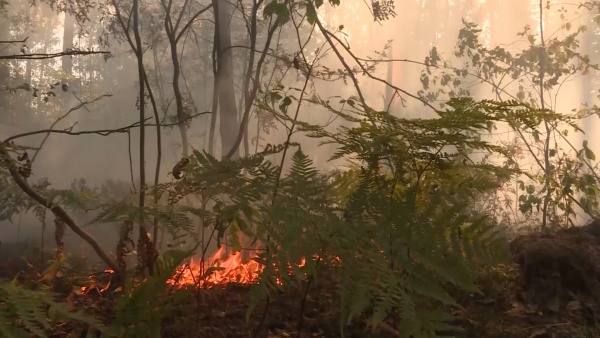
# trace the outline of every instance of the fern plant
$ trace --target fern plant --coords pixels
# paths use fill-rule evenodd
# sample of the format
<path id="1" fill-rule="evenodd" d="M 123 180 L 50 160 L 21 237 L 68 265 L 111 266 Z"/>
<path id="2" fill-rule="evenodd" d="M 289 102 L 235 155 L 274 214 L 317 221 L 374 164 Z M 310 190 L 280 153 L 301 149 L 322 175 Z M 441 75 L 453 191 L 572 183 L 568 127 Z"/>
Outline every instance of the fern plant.
<path id="1" fill-rule="evenodd" d="M 32 334 L 36 337 L 47 337 L 47 331 L 52 329 L 51 322 L 58 320 L 65 320 L 74 321 L 86 324 L 90 327 L 104 333 L 109 334 L 107 329 L 102 322 L 80 311 L 76 312 L 69 311 L 66 304 L 57 302 L 54 300 L 52 295 L 41 291 L 30 290 L 13 282 L 9 282 L 5 281 L 0 283 L 0 332 L 3 337 L 31 337 Z"/>
<path id="2" fill-rule="evenodd" d="M 348 114 L 340 112 L 340 116 L 359 123 L 355 128 L 344 128 L 336 134 L 312 128 L 312 136 L 329 138 L 339 145 L 334 158 L 345 158 L 353 161 L 355 169 L 340 175 L 330 185 L 338 192 L 349 186 L 332 205 L 342 206 L 343 216 L 323 219 L 313 239 L 317 242 L 324 237 L 331 238 L 326 246 L 342 260 L 340 298 L 344 323 L 369 313 L 375 324 L 394 316 L 400 320 L 399 329 L 403 336 L 430 337 L 455 329 L 449 307 L 459 306 L 446 290 L 448 283 L 468 292 L 478 292 L 471 278 L 479 266 L 507 259 L 506 243 L 492 219 L 469 208 L 480 194 L 495 190 L 515 173 L 514 161 L 506 149 L 481 140 L 478 134 L 495 122 L 517 120 L 529 123 L 539 117 L 530 110 L 516 103 L 476 102 L 467 98 L 450 101 L 450 109 L 438 112 L 439 118 L 408 120 L 395 117 L 385 112 L 354 112 L 356 117 L 348 118 Z M 492 165 L 472 158 L 473 152 L 484 152 L 505 160 L 503 165 Z M 340 215 L 329 206 L 329 215 Z"/>
<path id="3" fill-rule="evenodd" d="M 249 311 L 274 291 L 284 287 L 296 288 L 308 279 L 316 278 L 323 267 L 334 258 L 342 263 L 338 271 L 342 334 L 346 323 L 366 317 L 375 325 L 394 317 L 403 336 L 429 337 L 456 331 L 451 308 L 459 306 L 447 291 L 449 284 L 466 292 L 478 292 L 472 278 L 478 267 L 508 258 L 505 242 L 493 219 L 471 207 L 480 195 L 494 191 L 516 172 L 514 160 L 505 148 L 483 141 L 478 135 L 497 122 L 510 120 L 534 126 L 539 116 L 529 108 L 514 102 L 504 103 L 458 99 L 449 103 L 451 108 L 438 112 L 439 118 L 408 120 L 370 109 L 338 112 L 338 116 L 357 124 L 334 133 L 302 123 L 302 128 L 312 136 L 337 144 L 338 150 L 331 158 L 348 160 L 352 169 L 331 174 L 321 173 L 302 150 L 298 149 L 291 158 L 290 169 L 284 172 L 265 158 L 268 152 L 284 149 L 291 144 L 268 148 L 267 152 L 243 159 L 219 161 L 204 153 L 195 152 L 184 169 L 184 178 L 169 189 L 199 197 L 202 207 L 187 209 L 209 221 L 203 224 L 214 227 L 219 239 L 229 235 L 236 251 L 242 248 L 234 239 L 241 233 L 261 244 L 257 260 L 264 266 L 259 282 L 254 289 Z M 500 161 L 501 166 L 486 162 L 491 156 Z M 476 152 L 489 154 L 479 160 L 472 155 Z M 323 101 L 331 112 L 336 110 L 327 102 Z"/>

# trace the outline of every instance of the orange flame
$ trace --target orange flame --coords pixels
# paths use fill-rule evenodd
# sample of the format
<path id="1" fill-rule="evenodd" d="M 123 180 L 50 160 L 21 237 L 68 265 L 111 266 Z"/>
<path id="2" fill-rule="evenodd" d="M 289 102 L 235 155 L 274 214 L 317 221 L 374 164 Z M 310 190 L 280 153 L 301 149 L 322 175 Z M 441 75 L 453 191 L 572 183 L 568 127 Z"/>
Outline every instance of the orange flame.
<path id="1" fill-rule="evenodd" d="M 167 280 L 167 284 L 177 287 L 193 286 L 198 287 L 209 288 L 230 283 L 247 284 L 257 282 L 261 273 L 264 269 L 263 265 L 254 260 L 244 260 L 241 252 L 237 252 L 230 254 L 226 257 L 222 258 L 225 254 L 225 248 L 223 246 L 209 258 L 203 261 L 198 259 L 192 258 L 189 263 L 179 266 L 171 279 Z M 110 279 L 103 283 L 98 280 L 95 275 L 89 275 L 90 285 L 81 287 L 80 294 L 86 294 L 93 290 L 103 293 L 110 287 Z M 306 259 L 302 258 L 300 262 L 294 265 L 300 268 L 306 266 Z M 339 257 L 332 257 L 331 263 L 337 262 L 341 262 Z M 107 268 L 103 273 L 111 275 L 115 272 Z M 312 259 L 319 260 L 319 255 L 314 255 Z M 277 284 L 282 285 L 282 280 L 276 279 Z M 291 265 L 288 264 L 289 268 L 288 270 L 291 274 Z"/>
<path id="2" fill-rule="evenodd" d="M 241 252 L 234 253 L 225 258 L 221 258 L 226 250 L 222 246 L 217 252 L 203 262 L 200 260 L 192 258 L 190 262 L 178 268 L 174 277 L 168 280 L 167 283 L 178 286 L 191 285 L 196 285 L 202 287 L 208 287 L 220 284 L 233 283 L 238 283 L 247 284 L 255 282 L 258 278 L 264 267 L 254 260 L 243 261 Z M 207 268 L 217 268 L 209 273 Z"/>
<path id="3" fill-rule="evenodd" d="M 199 287 L 204 287 L 209 288 L 216 285 L 221 285 L 231 283 L 250 284 L 258 281 L 260 274 L 264 269 L 264 266 L 254 260 L 244 261 L 241 252 L 235 252 L 224 258 L 223 257 L 225 250 L 223 247 L 203 262 L 201 260 L 193 259 L 187 264 L 180 266 L 172 278 L 167 281 L 168 284 L 178 287 L 193 285 Z M 306 266 L 306 258 L 301 258 L 301 261 L 295 265 L 300 268 Z M 340 257 L 332 257 L 332 262 L 341 263 Z M 282 285 L 282 280 L 276 279 L 277 284 Z M 312 258 L 316 260 L 320 257 L 315 254 Z M 212 271 L 207 270 L 212 267 L 218 268 Z M 290 274 L 292 265 L 288 264 Z"/>

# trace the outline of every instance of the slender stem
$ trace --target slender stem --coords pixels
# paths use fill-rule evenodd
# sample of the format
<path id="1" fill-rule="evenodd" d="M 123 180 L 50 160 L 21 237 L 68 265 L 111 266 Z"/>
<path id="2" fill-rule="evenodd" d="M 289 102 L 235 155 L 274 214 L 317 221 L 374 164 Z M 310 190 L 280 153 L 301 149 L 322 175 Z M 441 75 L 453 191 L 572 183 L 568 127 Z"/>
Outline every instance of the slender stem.
<path id="1" fill-rule="evenodd" d="M 551 197 L 550 183 L 551 179 L 552 171 L 550 163 L 549 154 L 550 150 L 549 147 L 551 135 L 549 123 L 547 120 L 544 120 L 544 124 L 546 132 L 546 136 L 543 150 L 544 152 L 544 189 L 546 193 L 543 204 L 541 231 L 548 231 L 548 208 Z M 543 10 L 543 0 L 539 0 L 539 24 L 541 44 L 540 53 L 540 68 L 539 81 L 540 101 L 541 109 L 545 111 L 544 87 L 545 65 L 545 43 L 544 39 Z"/>
<path id="2" fill-rule="evenodd" d="M 149 245 L 149 241 L 148 234 L 146 230 L 144 213 L 146 189 L 145 156 L 145 83 L 144 81 L 145 75 L 143 63 L 143 48 L 139 28 L 139 0 L 133 0 L 133 30 L 136 48 L 135 53 L 137 58 L 138 70 L 139 96 L 139 120 L 140 124 L 139 147 L 139 169 L 140 181 L 139 202 L 140 214 L 138 220 L 139 224 L 138 255 L 142 255 L 138 259 L 141 268 L 148 267 L 151 274 L 153 262 L 148 259 L 150 256 L 148 251 L 152 249 Z"/>
<path id="3" fill-rule="evenodd" d="M 154 186 L 157 187 L 159 183 L 160 171 L 161 167 L 162 155 L 162 143 L 161 122 L 159 118 L 157 104 L 152 90 L 145 69 L 144 72 L 144 82 L 148 90 L 148 94 L 152 105 L 154 118 L 156 122 L 155 126 L 157 135 L 157 160 L 155 168 Z M 153 220 L 153 242 L 155 252 L 158 247 L 158 218 L 155 216 Z M 154 193 L 153 195 L 154 199 L 153 203 L 157 206 L 159 197 L 157 189 L 154 189 Z"/>
<path id="4" fill-rule="evenodd" d="M 216 122 L 217 116 L 217 110 L 220 108 L 218 103 L 219 99 L 218 87 L 219 89 L 219 80 L 220 76 L 219 71 L 217 55 L 217 51 L 220 47 L 218 30 L 219 22 L 217 13 L 219 9 L 217 0 L 213 0 L 213 10 L 215 13 L 215 27 L 213 39 L 213 49 L 211 54 L 212 58 L 213 78 L 212 112 L 213 112 L 210 123 L 208 151 L 211 155 L 215 156 L 215 151 L 214 147 L 215 141 Z"/>

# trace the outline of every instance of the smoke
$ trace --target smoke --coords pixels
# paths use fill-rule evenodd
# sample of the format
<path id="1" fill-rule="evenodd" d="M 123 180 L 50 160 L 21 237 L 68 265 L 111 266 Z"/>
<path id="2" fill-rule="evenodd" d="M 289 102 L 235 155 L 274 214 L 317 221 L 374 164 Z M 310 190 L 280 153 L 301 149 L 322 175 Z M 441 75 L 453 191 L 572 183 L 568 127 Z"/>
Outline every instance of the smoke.
<path id="1" fill-rule="evenodd" d="M 481 40 L 485 47 L 502 46 L 515 54 L 527 47 L 527 39 L 517 34 L 528 25 L 537 32 L 537 6 L 521 0 L 497 1 L 415 1 L 396 1 L 396 17 L 382 22 L 374 20 L 373 13 L 361 1 L 342 1 L 339 7 L 323 6 L 318 13 L 321 21 L 339 39 L 338 48 L 344 59 L 356 71 L 357 65 L 344 46 L 354 55 L 364 60 L 371 58 L 381 60 L 372 71 L 374 79 L 357 71 L 357 78 L 366 102 L 375 109 L 390 109 L 395 115 L 413 118 L 435 116 L 422 102 L 402 93 L 394 93 L 383 81 L 414 94 L 422 88 L 421 73 L 425 68 L 422 64 L 433 48 L 445 60 L 455 60 L 454 51 L 464 20 L 479 24 Z M 72 108 L 106 94 L 112 95 L 73 111 L 56 125 L 55 129 L 91 130 L 119 128 L 136 122 L 138 111 L 136 60 L 126 41 L 112 37 L 100 11 L 91 10 L 89 21 L 74 31 L 72 45 L 79 49 L 110 50 L 113 57 L 92 56 L 72 58 L 72 73 L 64 74 L 60 60 L 12 61 L 5 64 L 11 75 L 2 86 L 14 87 L 26 82 L 45 88 L 56 79 L 68 83 L 70 88 L 44 103 L 27 92 L 0 92 L 0 104 L 11 111 L 0 118 L 0 136 L 5 138 L 20 133 L 46 128 Z M 46 177 L 55 189 L 68 189 L 75 179 L 84 179 L 89 186 L 97 187 L 107 180 L 123 181 L 132 186 L 137 178 L 139 129 L 133 129 L 127 133 L 114 133 L 107 136 L 91 135 L 76 136 L 51 134 L 33 165 L 34 180 Z M 303 71 L 290 66 L 291 59 L 300 52 L 300 46 L 308 41 L 303 51 L 311 63 L 318 54 L 319 79 L 310 80 L 305 97 L 336 102 L 356 94 L 350 78 L 339 76 L 345 69 L 322 34 L 305 26 L 296 33 L 291 24 L 275 35 L 270 52 L 281 56 L 267 58 L 260 90 L 267 91 L 280 84 L 286 94 L 298 96 L 306 75 Z M 213 74 L 212 53 L 213 26 L 207 13 L 194 26 L 194 31 L 183 39 L 179 50 L 182 67 L 182 86 L 185 90 L 186 110 L 190 115 L 212 109 Z M 44 2 L 31 7 L 24 1 L 11 1 L 8 7 L 10 21 L 0 22 L 0 41 L 28 37 L 27 46 L 31 52 L 48 53 L 64 50 L 65 16 L 52 10 Z M 171 83 L 172 65 L 160 19 L 161 11 L 148 12 L 142 27 L 147 49 L 144 60 L 163 123 L 173 123 L 175 108 Z M 586 76 L 572 75 L 560 87 L 560 92 L 546 93 L 552 108 L 559 112 L 567 112 L 597 103 L 591 74 Z M 250 120 L 248 134 L 250 153 L 285 140 L 286 128 L 277 121 L 260 117 L 256 108 Z M 236 97 L 240 99 L 248 38 L 243 16 L 237 10 L 232 17 L 232 45 L 234 49 L 234 84 Z M 19 217 L 19 224 L 0 222 L 2 242 L 41 241 L 40 222 L 30 213 Z M 168 172 L 180 158 L 181 144 L 177 128 L 164 128 L 163 133 L 161 182 L 172 180 Z M 321 106 L 303 101 L 298 119 L 334 130 L 346 124 Z M 320 141 L 296 134 L 291 141 L 300 142 L 305 153 L 311 154 L 317 165 L 327 170 L 339 167 L 341 163 L 327 162 L 335 146 L 319 146 Z M 203 115 L 192 120 L 189 126 L 189 144 L 195 149 L 205 149 L 208 145 L 210 115 Z M 548 39 L 565 35 L 559 28 L 565 25 L 552 0 L 552 8 L 546 16 L 544 29 Z M 153 171 L 158 154 L 155 128 L 147 128 L 146 168 Z M 102 237 L 103 244 L 111 245 L 115 242 L 116 225 L 89 226 L 89 231 Z M 472 79 L 469 85 L 475 99 L 496 99 L 490 86 Z M 19 144 L 38 147 L 45 135 L 20 138 Z M 570 23 L 574 28 L 587 23 L 586 17 L 569 12 Z M 597 119 L 590 118 L 581 126 L 588 132 L 597 129 Z M 587 134 L 591 150 L 598 152 L 598 136 Z M 0 46 L 0 54 L 18 53 L 19 46 L 4 47 Z M 67 251 L 84 247 L 74 239 L 67 243 Z M 258 46 L 265 43 L 265 27 L 259 28 Z M 582 138 L 575 135 L 570 141 L 581 145 Z M 52 234 L 53 222 L 49 221 L 45 233 Z M 497 136 L 499 141 L 509 140 L 511 135 Z M 297 103 L 293 102 L 288 109 L 295 112 Z M 83 225 L 87 220 L 81 215 L 78 219 Z M 216 154 L 225 152 L 217 147 Z M 273 156 L 277 164 L 281 158 Z"/>

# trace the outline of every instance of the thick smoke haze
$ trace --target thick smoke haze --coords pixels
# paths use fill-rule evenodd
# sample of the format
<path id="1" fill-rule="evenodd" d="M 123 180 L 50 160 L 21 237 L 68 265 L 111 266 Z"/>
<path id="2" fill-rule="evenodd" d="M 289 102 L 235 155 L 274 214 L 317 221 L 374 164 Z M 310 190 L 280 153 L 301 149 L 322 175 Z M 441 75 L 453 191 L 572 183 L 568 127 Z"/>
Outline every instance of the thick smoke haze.
<path id="1" fill-rule="evenodd" d="M 365 101 L 374 109 L 391 111 L 398 116 L 410 118 L 430 118 L 435 112 L 408 94 L 416 95 L 423 88 L 422 75 L 425 60 L 434 48 L 443 61 L 460 68 L 465 61 L 454 56 L 460 31 L 467 21 L 479 25 L 481 42 L 486 49 L 501 46 L 515 54 L 529 47 L 527 38 L 519 35 L 528 25 L 535 34 L 540 34 L 538 1 L 508 0 L 444 0 L 395 1 L 395 16 L 386 21 L 374 21 L 371 5 L 359 0 L 342 1 L 340 6 L 324 5 L 319 11 L 320 20 L 346 45 L 354 56 L 364 59 L 374 58 L 372 75 L 406 91 L 401 93 L 360 71 L 350 54 L 341 47 L 339 56 L 328 45 L 324 34 L 306 24 L 296 31 L 289 25 L 274 34 L 264 62 L 261 91 L 273 90 L 278 83 L 287 94 L 299 96 L 305 81 L 306 69 L 292 67 L 291 62 L 302 46 L 308 61 L 318 56 L 320 69 L 335 71 L 344 68 L 340 56 L 355 70 Z M 79 24 L 73 15 L 59 10 L 61 1 L 39 1 L 32 5 L 27 1 L 11 0 L 6 8 L 7 15 L 0 18 L 0 40 L 28 40 L 24 43 L 0 45 L 0 55 L 20 54 L 23 47 L 31 53 L 55 53 L 71 49 L 109 51 L 110 55 L 77 56 L 37 60 L 0 60 L 7 70 L 0 74 L 0 88 L 16 88 L 27 82 L 34 86 L 46 87 L 55 81 L 67 83 L 69 88 L 57 88 L 47 103 L 25 90 L 0 90 L 0 137 L 4 139 L 22 133 L 51 128 L 76 131 L 117 129 L 137 123 L 139 116 L 139 88 L 136 56 L 117 25 L 109 21 L 111 6 L 91 9 L 86 20 Z M 89 135 L 41 134 L 19 138 L 19 144 L 41 148 L 32 166 L 32 180 L 47 178 L 55 189 L 69 189 L 75 180 L 84 180 L 89 187 L 99 187 L 107 181 L 121 182 L 124 198 L 136 201 L 132 181 L 139 189 L 139 129 L 134 127 L 130 132 Z M 180 38 L 177 48 L 181 70 L 179 80 L 185 113 L 193 117 L 186 126 L 189 149 L 209 150 L 214 81 L 212 56 L 215 25 L 211 11 L 195 18 L 189 31 Z M 173 86 L 173 60 L 163 25 L 164 12 L 159 1 L 148 0 L 141 21 L 146 72 L 164 124 L 172 124 L 162 128 L 161 165 L 160 182 L 173 180 L 170 170 L 182 157 L 182 141 L 175 117 L 177 109 Z M 580 52 L 597 56 L 598 29 L 589 12 L 567 4 L 561 13 L 561 4 L 553 0 L 543 19 L 546 39 L 561 38 L 583 25 L 589 27 L 580 37 Z M 589 75 L 574 74 L 546 95 L 550 109 L 564 114 L 597 104 L 597 76 L 593 70 Z M 233 8 L 230 18 L 234 105 L 241 122 L 244 95 L 243 80 L 246 72 L 250 39 L 242 12 Z M 44 235 L 40 234 L 41 222 L 30 212 L 0 222 L 0 240 L 4 243 L 26 243 L 33 248 L 45 240 L 47 249 L 53 245 L 53 220 L 49 215 Z M 241 141 L 240 154 L 253 154 L 271 144 L 283 143 L 288 135 L 281 121 L 260 113 L 257 106 L 250 116 L 246 141 Z M 309 81 L 304 98 L 329 100 L 333 103 L 357 94 L 350 78 L 340 78 L 336 74 Z M 323 171 L 343 167 L 344 161 L 327 161 L 336 148 L 298 133 L 293 138 Z M 345 124 L 320 105 L 304 103 L 299 112 L 299 120 L 334 130 Z M 158 155 L 156 128 L 147 126 L 145 152 L 147 183 L 152 184 Z M 114 243 L 117 235 L 116 225 L 105 224 L 84 226 L 92 217 L 79 212 L 76 220 L 107 245 Z M 587 135 L 570 135 L 570 142 L 578 146 L 587 138 L 593 151 L 600 152 L 598 136 L 593 132 L 598 127 L 597 116 L 583 120 L 581 127 Z M 471 77 L 464 85 L 475 99 L 499 99 L 492 85 Z M 220 157 L 229 151 L 221 148 L 221 138 L 237 133 L 237 129 L 222 133 L 221 120 L 216 119 L 214 156 Z M 68 232 L 68 251 L 90 250 L 73 234 Z M 486 137 L 509 143 L 515 136 L 502 129 Z M 257 43 L 259 50 L 265 43 L 267 26 L 262 22 L 258 27 Z M 519 86 L 532 87 L 526 82 L 507 81 L 507 90 L 518 91 Z M 433 104 L 437 108 L 450 97 L 441 94 Z M 153 113 L 148 97 L 146 113 L 150 119 Z M 193 5 L 196 11 L 209 2 L 201 1 Z M 572 28 L 568 33 L 561 29 L 567 21 Z M 180 9 L 185 1 L 175 1 L 175 9 Z M 294 114 L 297 100 L 287 109 Z M 279 165 L 280 154 L 270 158 Z M 183 16 L 189 20 L 193 10 Z"/>

